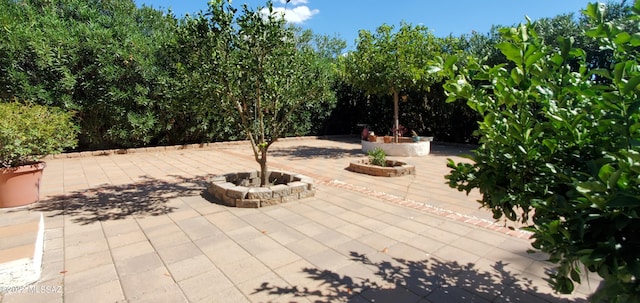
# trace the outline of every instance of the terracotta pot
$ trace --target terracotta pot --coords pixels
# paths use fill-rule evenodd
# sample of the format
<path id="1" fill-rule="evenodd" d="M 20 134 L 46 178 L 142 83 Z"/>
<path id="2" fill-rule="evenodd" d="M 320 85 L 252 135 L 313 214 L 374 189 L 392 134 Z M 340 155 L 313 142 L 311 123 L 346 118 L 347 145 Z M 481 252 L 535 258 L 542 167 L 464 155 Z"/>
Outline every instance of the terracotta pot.
<path id="1" fill-rule="evenodd" d="M 377 140 L 377 136 L 375 135 L 369 135 L 368 138 L 369 141 L 372 142 L 376 142 Z"/>
<path id="2" fill-rule="evenodd" d="M 33 203 L 39 201 L 39 188 L 43 170 L 47 165 L 43 162 L 33 164 L 7 168 L 0 168 L 0 208 L 14 207 L 21 206 Z"/>
<path id="3" fill-rule="evenodd" d="M 392 136 L 384 136 L 384 143 L 390 143 L 392 142 L 393 138 Z"/>

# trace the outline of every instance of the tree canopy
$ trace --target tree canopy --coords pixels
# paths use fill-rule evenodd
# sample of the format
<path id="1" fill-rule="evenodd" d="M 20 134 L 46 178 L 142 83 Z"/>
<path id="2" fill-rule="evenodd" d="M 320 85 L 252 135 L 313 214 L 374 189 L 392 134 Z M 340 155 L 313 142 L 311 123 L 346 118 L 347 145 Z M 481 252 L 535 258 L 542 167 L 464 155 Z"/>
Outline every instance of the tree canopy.
<path id="1" fill-rule="evenodd" d="M 260 9 L 253 11 L 245 5 L 240 15 L 236 15 L 236 10 L 225 1 L 215 1 L 209 3 L 209 25 L 212 31 L 218 31 L 214 38 L 215 47 L 210 55 L 217 64 L 212 67 L 211 73 L 217 78 L 215 92 L 221 103 L 222 108 L 235 118 L 240 128 L 251 142 L 255 158 L 261 167 L 261 186 L 268 185 L 267 153 L 270 146 L 292 129 L 301 128 L 298 124 L 310 119 L 314 105 L 331 104 L 335 103 L 335 95 L 332 90 L 334 70 L 322 60 L 323 54 L 316 53 L 309 44 L 301 42 L 294 28 L 287 27 L 283 17 L 274 11 L 270 1 L 267 5 L 267 14 Z"/>
<path id="2" fill-rule="evenodd" d="M 558 264 L 558 271 L 550 274 L 550 282 L 554 289 L 563 293 L 573 292 L 575 282 L 581 282 L 582 267 L 601 276 L 604 282 L 593 297 L 594 302 L 640 302 L 640 182 L 640 116 L 638 100 L 640 93 L 640 65 L 638 60 L 640 40 L 637 24 L 640 19 L 640 1 L 636 1 L 630 16 L 606 22 L 606 5 L 590 4 L 584 12 L 593 26 L 583 34 L 601 48 L 610 51 L 608 64 L 594 65 L 584 49 L 576 47 L 576 36 L 558 37 L 551 46 L 535 30 L 547 26 L 533 22 L 499 30 L 503 39 L 497 46 L 509 64 L 485 65 L 470 57 L 465 65 L 456 64 L 455 60 L 437 60 L 437 69 L 444 69 L 450 78 L 445 85 L 451 101 L 461 99 L 482 116 L 478 131 L 481 145 L 472 153 L 473 163 L 448 163 L 452 169 L 447 178 L 451 187 L 464 191 L 478 189 L 482 195 L 481 205 L 492 210 L 496 219 L 504 218 L 528 224 L 527 230 L 533 232 L 533 247 L 551 255 L 549 260 Z"/>
<path id="3" fill-rule="evenodd" d="M 356 50 L 345 57 L 344 64 L 346 78 L 349 83 L 369 94 L 378 95 L 393 95 L 394 109 L 394 119 L 393 130 L 399 130 L 399 114 L 398 105 L 401 93 L 406 96 L 411 91 L 428 90 L 431 84 L 435 82 L 436 77 L 432 74 L 427 73 L 426 67 L 429 60 L 433 57 L 441 54 L 440 46 L 435 37 L 425 26 L 414 26 L 403 22 L 398 30 L 394 32 L 394 26 L 383 24 L 374 33 L 364 30 L 360 30 Z M 397 143 L 398 132 L 394 131 L 394 137 Z"/>
<path id="4" fill-rule="evenodd" d="M 221 73 L 218 69 L 223 63 L 215 61 L 222 28 L 211 28 L 206 11 L 189 17 L 177 18 L 170 12 L 164 12 L 147 7 L 137 7 L 132 0 L 115 1 L 58 0 L 54 1 L 20 0 L 0 0 L 0 30 L 4 39 L 0 39 L 0 99 L 9 100 L 14 97 L 45 105 L 51 105 L 77 112 L 76 121 L 80 127 L 80 149 L 119 148 L 245 139 L 243 132 L 238 129 L 236 117 L 225 113 L 217 93 Z M 334 72 L 335 53 L 340 53 L 341 40 L 294 29 L 286 29 L 295 35 L 297 49 L 319 70 Z M 321 131 L 324 120 L 331 112 L 332 102 L 322 103 L 309 102 L 304 105 L 305 115 L 295 115 L 295 121 L 283 131 L 283 135 L 303 135 L 313 131 Z"/>

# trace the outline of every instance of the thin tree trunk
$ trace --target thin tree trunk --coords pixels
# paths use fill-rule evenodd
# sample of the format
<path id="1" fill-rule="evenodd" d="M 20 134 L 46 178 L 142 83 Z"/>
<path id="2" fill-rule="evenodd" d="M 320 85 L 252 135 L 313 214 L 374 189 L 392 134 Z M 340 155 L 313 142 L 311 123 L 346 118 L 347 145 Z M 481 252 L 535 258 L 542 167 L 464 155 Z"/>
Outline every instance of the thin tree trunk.
<path id="1" fill-rule="evenodd" d="M 399 128 L 399 94 L 394 88 L 393 90 L 394 112 L 394 125 L 393 130 L 394 128 L 393 134 L 394 138 L 394 142 L 397 143 L 399 142 L 398 134 Z"/>
<path id="2" fill-rule="evenodd" d="M 269 174 L 267 164 L 267 150 L 262 148 L 261 152 L 261 156 L 260 161 L 258 161 L 260 165 L 261 173 L 260 177 L 261 179 L 261 187 L 266 187 L 268 183 L 269 184 L 268 180 Z"/>

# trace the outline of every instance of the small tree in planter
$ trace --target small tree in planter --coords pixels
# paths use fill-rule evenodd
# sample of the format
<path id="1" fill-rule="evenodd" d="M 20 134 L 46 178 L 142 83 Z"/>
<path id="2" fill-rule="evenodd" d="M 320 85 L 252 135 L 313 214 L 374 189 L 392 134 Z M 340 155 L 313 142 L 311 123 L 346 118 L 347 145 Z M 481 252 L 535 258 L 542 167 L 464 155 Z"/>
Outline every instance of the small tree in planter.
<path id="1" fill-rule="evenodd" d="M 412 90 L 426 90 L 440 78 L 437 74 L 427 73 L 425 67 L 431 57 L 441 55 L 440 47 L 435 37 L 425 26 L 402 23 L 398 30 L 394 32 L 394 26 L 384 24 L 376 29 L 374 33 L 364 30 L 360 31 L 355 51 L 344 57 L 343 66 L 347 82 L 371 95 L 392 95 L 394 106 L 394 121 L 393 128 L 394 142 L 398 142 L 400 128 L 399 119 L 399 102 L 403 93 Z"/>
<path id="2" fill-rule="evenodd" d="M 272 4 L 268 2 L 267 7 L 255 12 L 244 5 L 242 14 L 236 16 L 236 11 L 227 0 L 209 1 L 208 25 L 216 48 L 212 54 L 217 65 L 212 72 L 218 81 L 218 85 L 215 89 L 222 105 L 239 124 L 241 130 L 251 142 L 255 159 L 261 166 L 261 186 L 268 185 L 267 153 L 270 146 L 287 133 L 304 131 L 304 126 L 296 123 L 314 104 L 329 103 L 335 100 L 335 95 L 331 89 L 332 79 L 332 65 L 322 61 L 309 45 L 298 39 L 293 28 L 287 27 L 285 20 L 273 10 Z"/>
<path id="3" fill-rule="evenodd" d="M 30 105 L 13 102 L 0 102 L 0 155 L 0 207 L 18 206 L 32 203 L 38 200 L 39 192 L 39 180 L 45 164 L 39 160 L 46 155 L 60 153 L 66 148 L 72 148 L 76 146 L 77 142 L 76 136 L 78 131 L 72 120 L 72 114 L 64 112 L 59 109 L 38 105 Z M 21 181 L 29 182 L 24 186 L 20 185 Z"/>

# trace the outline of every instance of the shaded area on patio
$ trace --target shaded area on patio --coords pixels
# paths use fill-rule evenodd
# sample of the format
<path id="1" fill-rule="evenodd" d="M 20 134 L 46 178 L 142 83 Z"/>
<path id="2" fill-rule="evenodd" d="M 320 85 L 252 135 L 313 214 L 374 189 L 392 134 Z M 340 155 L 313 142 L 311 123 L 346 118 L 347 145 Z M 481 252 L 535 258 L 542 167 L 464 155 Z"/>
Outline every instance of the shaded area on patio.
<path id="1" fill-rule="evenodd" d="M 327 159 L 351 157 L 360 155 L 365 156 L 361 149 L 346 149 L 335 147 L 327 147 L 305 146 L 296 146 L 298 147 L 278 148 L 274 148 L 270 151 L 270 155 L 276 157 L 286 157 L 294 159 L 323 158 Z"/>
<path id="2" fill-rule="evenodd" d="M 280 286 L 265 282 L 255 289 L 255 293 L 267 293 L 271 295 L 287 295 L 296 297 L 315 298 L 314 302 L 417 302 L 426 299 L 430 302 L 493 302 L 497 300 L 508 302 L 563 302 L 567 300 L 541 292 L 534 284 L 532 280 L 518 273 L 513 273 L 507 269 L 508 263 L 496 261 L 489 270 L 482 269 L 472 263 L 462 264 L 455 261 L 448 262 L 432 257 L 422 260 L 409 260 L 401 258 L 382 259 L 379 255 L 370 256 L 351 251 L 351 261 L 363 266 L 352 274 L 341 274 L 331 270 L 308 267 L 300 270 L 306 274 L 308 280 L 316 281 L 320 287 L 311 287 L 306 285 Z M 583 299 L 577 299 L 571 302 L 588 302 Z"/>
<path id="3" fill-rule="evenodd" d="M 121 185 L 105 185 L 64 195 L 59 195 L 35 204 L 31 207 L 32 211 L 43 211 L 47 217 L 63 216 L 70 216 L 73 222 L 81 224 L 90 224 L 98 221 L 119 220 L 134 216 L 156 216 L 163 215 L 173 212 L 175 208 L 166 204 L 172 199 L 180 197 L 201 195 L 206 185 L 206 177 L 188 178 L 174 176 L 172 180 L 161 180 L 148 177 L 143 181 Z"/>

